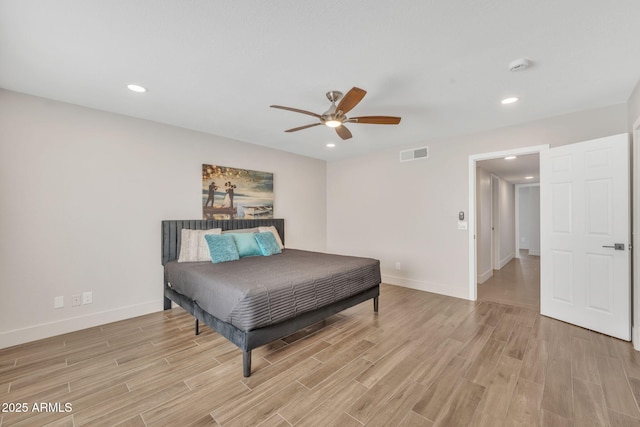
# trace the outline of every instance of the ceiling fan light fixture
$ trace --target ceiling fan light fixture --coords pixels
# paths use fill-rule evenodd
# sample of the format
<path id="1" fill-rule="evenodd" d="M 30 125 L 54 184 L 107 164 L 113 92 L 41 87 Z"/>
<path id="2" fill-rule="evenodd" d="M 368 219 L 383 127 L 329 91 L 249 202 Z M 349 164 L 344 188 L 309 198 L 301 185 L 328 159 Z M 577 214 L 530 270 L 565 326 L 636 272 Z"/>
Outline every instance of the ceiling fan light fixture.
<path id="1" fill-rule="evenodd" d="M 385 116 L 365 116 L 348 118 L 346 114 L 350 112 L 363 98 L 366 94 L 365 90 L 353 86 L 343 97 L 342 92 L 334 91 L 327 92 L 327 98 L 331 101 L 331 105 L 325 113 L 321 114 L 295 108 L 278 105 L 270 105 L 271 108 L 281 109 L 312 116 L 319 119 L 317 122 L 285 130 L 285 132 L 294 132 L 316 126 L 321 125 L 325 125 L 334 129 L 339 137 L 343 140 L 349 139 L 353 136 L 349 130 L 344 124 L 349 123 L 376 124 L 397 125 L 401 119 L 400 117 Z M 334 104 L 338 100 L 340 100 L 338 105 Z"/>

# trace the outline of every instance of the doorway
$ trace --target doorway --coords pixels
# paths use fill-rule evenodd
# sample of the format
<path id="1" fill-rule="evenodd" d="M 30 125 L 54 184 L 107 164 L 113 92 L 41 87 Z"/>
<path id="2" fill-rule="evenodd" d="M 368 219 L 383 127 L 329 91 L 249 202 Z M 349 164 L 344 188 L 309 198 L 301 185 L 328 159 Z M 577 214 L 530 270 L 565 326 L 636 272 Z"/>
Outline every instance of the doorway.
<path id="1" fill-rule="evenodd" d="M 525 307 L 538 311 L 540 302 L 540 272 L 539 169 L 539 154 L 528 154 L 495 159 L 483 160 L 476 163 L 477 190 L 476 194 L 477 232 L 476 244 L 478 277 L 477 282 L 478 300 L 488 301 Z M 491 240 L 490 250 L 484 241 Z M 484 218 L 490 211 L 490 222 Z"/>
<path id="2" fill-rule="evenodd" d="M 499 271 L 513 260 L 519 260 L 520 254 L 515 254 L 515 229 L 512 235 L 501 233 L 493 233 L 493 229 L 490 234 L 495 235 L 490 245 L 486 245 L 487 237 L 486 230 L 487 222 L 492 224 L 496 221 L 500 222 L 500 227 L 510 227 L 515 228 L 515 213 L 511 216 L 511 225 L 508 219 L 502 222 L 493 218 L 493 209 L 491 209 L 491 221 L 486 220 L 486 209 L 478 210 L 478 195 L 481 191 L 482 182 L 477 178 L 477 169 L 481 161 L 482 165 L 492 170 L 493 175 L 507 179 L 513 180 L 506 170 L 510 169 L 514 172 L 519 170 L 506 164 L 506 157 L 533 155 L 538 156 L 541 151 L 549 149 L 548 145 L 537 146 L 469 156 L 469 276 L 469 299 L 478 300 L 478 280 L 479 274 L 478 263 L 479 259 L 486 264 L 487 252 L 482 252 L 488 246 L 490 252 L 489 261 L 492 271 L 495 264 Z M 499 209 L 508 205 L 509 201 L 499 199 L 495 205 Z M 494 180 L 489 176 L 489 191 L 493 193 L 490 183 Z M 518 171 L 519 175 L 522 175 L 522 170 Z M 490 203 L 494 206 L 493 199 Z M 479 227 L 485 227 L 484 231 Z"/>
<path id="3" fill-rule="evenodd" d="M 624 340 L 631 338 L 630 249 L 626 243 L 630 240 L 629 207 L 629 165 L 629 139 L 626 133 L 552 148 L 526 149 L 469 156 L 469 230 L 469 249 L 470 253 L 469 290 L 470 299 L 476 300 L 478 296 L 476 274 L 477 259 L 476 200 L 476 165 L 478 161 L 526 153 L 536 152 L 540 154 L 541 184 L 541 265 L 540 314 Z"/>

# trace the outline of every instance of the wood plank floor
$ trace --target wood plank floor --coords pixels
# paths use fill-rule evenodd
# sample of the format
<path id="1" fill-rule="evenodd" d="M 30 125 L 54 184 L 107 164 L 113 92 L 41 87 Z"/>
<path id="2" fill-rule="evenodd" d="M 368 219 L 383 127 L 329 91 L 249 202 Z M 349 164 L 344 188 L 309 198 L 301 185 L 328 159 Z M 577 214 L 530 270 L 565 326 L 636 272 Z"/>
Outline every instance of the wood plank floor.
<path id="1" fill-rule="evenodd" d="M 479 300 L 488 301 L 528 308 L 539 311 L 540 303 L 540 257 L 528 255 L 528 250 L 520 250 L 519 254 L 519 258 L 515 258 L 510 261 L 501 270 L 493 270 L 492 277 L 477 286 Z"/>
<path id="2" fill-rule="evenodd" d="M 631 344 L 538 315 L 534 310 L 485 301 L 474 302 L 383 284 L 378 315 L 373 313 L 371 302 L 364 303 L 305 330 L 254 351 L 253 376 L 243 379 L 240 350 L 204 326 L 201 336 L 193 336 L 193 319 L 179 308 L 0 350 L 0 426 L 79 426 L 83 425 L 158 426 L 218 425 L 227 426 L 537 426 L 640 426 L 640 353 L 634 351 Z M 48 411 L 34 412 L 33 404 L 49 403 Z M 27 412 L 16 412 L 26 403 Z"/>

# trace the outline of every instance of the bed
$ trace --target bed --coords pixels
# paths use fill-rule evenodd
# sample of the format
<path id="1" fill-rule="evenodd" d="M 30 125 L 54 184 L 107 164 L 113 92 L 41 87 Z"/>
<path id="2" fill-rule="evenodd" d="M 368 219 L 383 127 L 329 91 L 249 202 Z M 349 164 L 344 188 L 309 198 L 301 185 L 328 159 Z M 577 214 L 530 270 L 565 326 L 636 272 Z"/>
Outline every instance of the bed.
<path id="1" fill-rule="evenodd" d="M 179 262 L 182 230 L 206 230 L 221 229 L 222 233 L 254 231 L 261 227 L 269 227 L 284 242 L 284 219 L 252 219 L 248 220 L 162 220 L 162 264 L 164 268 L 164 310 L 171 309 L 172 301 L 194 316 L 196 335 L 201 321 L 239 347 L 243 355 L 243 376 L 251 376 L 251 350 L 286 336 L 369 299 L 373 300 L 373 310 L 377 313 L 380 288 L 380 268 L 378 260 L 312 252 L 286 248 L 278 255 L 245 257 L 233 262 L 214 263 L 210 261 L 192 262 Z"/>

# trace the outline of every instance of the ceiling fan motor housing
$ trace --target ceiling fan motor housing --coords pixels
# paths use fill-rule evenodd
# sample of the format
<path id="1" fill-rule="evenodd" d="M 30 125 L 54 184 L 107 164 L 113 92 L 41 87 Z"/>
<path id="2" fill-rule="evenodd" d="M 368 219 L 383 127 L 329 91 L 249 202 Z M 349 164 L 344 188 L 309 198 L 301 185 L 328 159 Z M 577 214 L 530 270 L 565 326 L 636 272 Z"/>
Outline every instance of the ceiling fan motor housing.
<path id="1" fill-rule="evenodd" d="M 326 97 L 333 103 L 337 102 L 338 100 L 342 98 L 343 94 L 342 92 L 338 91 L 330 91 L 326 93 Z"/>

